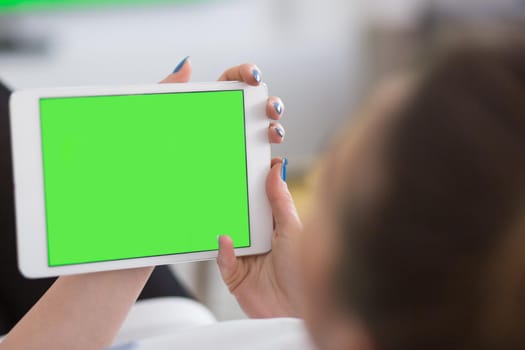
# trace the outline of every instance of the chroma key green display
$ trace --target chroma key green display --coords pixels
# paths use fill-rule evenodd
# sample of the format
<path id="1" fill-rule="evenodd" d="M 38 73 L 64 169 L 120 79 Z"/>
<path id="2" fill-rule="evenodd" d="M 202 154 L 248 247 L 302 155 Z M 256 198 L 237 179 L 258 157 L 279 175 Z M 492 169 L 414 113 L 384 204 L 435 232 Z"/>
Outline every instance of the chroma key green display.
<path id="1" fill-rule="evenodd" d="M 214 250 L 218 249 L 217 235 L 230 234 L 237 248 L 250 246 L 250 232 L 243 90 L 111 96 L 48 98 L 40 100 L 45 200 L 49 266 L 54 266 Z"/>

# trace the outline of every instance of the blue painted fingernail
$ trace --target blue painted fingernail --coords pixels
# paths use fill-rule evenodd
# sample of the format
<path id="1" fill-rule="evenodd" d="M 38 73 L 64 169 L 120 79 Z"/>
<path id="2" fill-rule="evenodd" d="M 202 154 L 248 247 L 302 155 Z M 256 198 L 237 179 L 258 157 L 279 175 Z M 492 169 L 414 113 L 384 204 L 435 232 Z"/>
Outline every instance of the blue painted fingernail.
<path id="1" fill-rule="evenodd" d="M 288 160 L 287 158 L 283 158 L 282 166 L 281 171 L 281 176 L 282 180 L 286 182 L 287 178 L 287 172 Z"/>
<path id="2" fill-rule="evenodd" d="M 283 111 L 283 108 L 281 103 L 277 102 L 275 102 L 274 105 L 273 105 L 278 114 L 281 115 Z"/>
<path id="3" fill-rule="evenodd" d="M 258 71 L 260 70 L 254 69 L 252 73 L 254 78 L 257 82 L 261 82 L 261 73 Z"/>
<path id="4" fill-rule="evenodd" d="M 173 74 L 175 74 L 179 72 L 183 67 L 186 63 L 190 56 L 186 56 L 175 68 L 173 71 Z"/>
<path id="5" fill-rule="evenodd" d="M 280 127 L 276 127 L 275 130 L 278 135 L 282 138 L 284 138 L 285 132 L 284 134 L 284 130 Z"/>

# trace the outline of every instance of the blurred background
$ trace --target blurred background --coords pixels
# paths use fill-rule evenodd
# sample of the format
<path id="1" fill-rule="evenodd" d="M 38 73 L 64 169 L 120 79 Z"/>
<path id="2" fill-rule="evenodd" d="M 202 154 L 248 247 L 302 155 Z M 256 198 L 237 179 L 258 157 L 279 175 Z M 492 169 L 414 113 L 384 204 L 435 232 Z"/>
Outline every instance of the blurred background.
<path id="1" fill-rule="evenodd" d="M 283 121 L 288 133 L 285 144 L 274 148 L 274 156 L 286 155 L 290 161 L 290 185 L 302 214 L 308 206 L 312 170 L 332 136 L 349 118 L 367 92 L 386 77 L 401 70 L 409 70 L 424 64 L 447 48 L 475 40 L 488 44 L 522 36 L 525 22 L 525 0 L 193 0 L 0 0 L 0 80 L 13 89 L 36 87 L 82 85 L 111 85 L 153 83 L 165 77 L 183 57 L 190 55 L 194 68 L 193 81 L 214 81 L 225 68 L 244 62 L 253 62 L 259 65 L 272 94 L 282 97 L 288 110 Z M 231 319 L 244 316 L 222 285 L 214 261 L 173 266 L 185 282 L 219 319 Z"/>

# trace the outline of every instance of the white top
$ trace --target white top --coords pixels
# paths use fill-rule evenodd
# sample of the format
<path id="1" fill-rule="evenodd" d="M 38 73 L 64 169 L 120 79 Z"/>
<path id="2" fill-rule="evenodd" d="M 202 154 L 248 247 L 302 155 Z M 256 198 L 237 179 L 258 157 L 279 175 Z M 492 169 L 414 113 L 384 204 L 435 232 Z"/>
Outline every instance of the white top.
<path id="1" fill-rule="evenodd" d="M 201 305 L 192 301 L 168 298 L 172 300 L 149 301 L 140 305 L 132 311 L 116 341 L 116 345 L 111 350 L 234 350 L 239 349 L 262 350 L 314 350 L 302 320 L 290 318 L 260 319 L 252 319 L 223 322 L 218 322 L 206 315 L 207 310 Z M 187 325 L 182 327 L 181 320 L 187 320 Z M 172 321 L 168 321 L 169 315 L 174 316 Z M 152 320 L 151 315 L 156 315 Z M 159 312 L 162 307 L 163 312 Z"/>
<path id="2" fill-rule="evenodd" d="M 138 341 L 121 347 L 121 349 L 138 350 L 228 350 L 242 349 L 259 350 L 290 350 L 294 349 L 305 350 L 314 350 L 305 331 L 302 321 L 294 319 L 269 319 L 267 320 L 245 320 L 222 322 L 211 325 L 191 328 L 168 335 L 155 337 Z"/>

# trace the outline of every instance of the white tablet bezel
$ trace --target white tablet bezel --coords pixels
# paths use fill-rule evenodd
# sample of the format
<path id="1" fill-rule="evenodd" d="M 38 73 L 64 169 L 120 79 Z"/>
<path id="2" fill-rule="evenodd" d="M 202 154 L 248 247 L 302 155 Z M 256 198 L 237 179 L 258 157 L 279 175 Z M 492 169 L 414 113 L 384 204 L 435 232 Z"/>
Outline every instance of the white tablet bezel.
<path id="1" fill-rule="evenodd" d="M 117 87 L 83 87 L 38 89 L 15 92 L 11 97 L 10 103 L 11 115 L 11 135 L 14 176 L 18 258 L 19 269 L 27 277 L 34 278 L 159 265 L 171 264 L 180 262 L 212 259 L 217 256 L 217 251 L 189 253 L 61 266 L 48 267 L 43 175 L 39 102 L 43 98 L 140 94 L 169 93 L 199 91 L 244 90 L 245 121 L 250 227 L 250 247 L 236 249 L 237 255 L 250 255 L 268 252 L 271 248 L 272 216 L 265 189 L 266 177 L 270 169 L 271 152 L 267 133 L 269 122 L 266 116 L 266 103 L 268 95 L 266 86 L 252 87 L 240 82 L 215 82 L 210 83 L 161 84 Z"/>

